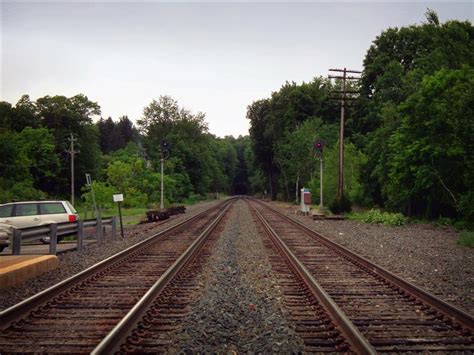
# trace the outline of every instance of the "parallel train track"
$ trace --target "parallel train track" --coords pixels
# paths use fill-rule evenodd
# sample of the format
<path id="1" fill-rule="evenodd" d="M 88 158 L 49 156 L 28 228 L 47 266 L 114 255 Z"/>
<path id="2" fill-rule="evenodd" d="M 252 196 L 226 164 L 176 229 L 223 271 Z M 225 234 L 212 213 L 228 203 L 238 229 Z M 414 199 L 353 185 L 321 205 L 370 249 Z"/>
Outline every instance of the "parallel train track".
<path id="1" fill-rule="evenodd" d="M 191 255 L 199 245 L 211 232 L 222 218 L 233 201 L 227 201 L 171 227 L 53 287 L 0 313 L 0 353 L 48 352 L 77 353 L 90 353 L 127 314 L 155 286 L 157 280 L 165 279 L 171 274 L 170 267 L 184 261 L 184 254 Z"/>
<path id="2" fill-rule="evenodd" d="M 166 334 L 176 329 L 182 317 L 189 313 L 189 303 L 196 288 L 199 271 L 212 253 L 212 248 L 219 234 L 216 228 L 232 202 L 228 202 L 156 235 L 122 253 L 101 263 L 101 272 L 91 269 L 0 314 L 0 352 L 51 352 L 107 354 L 117 352 L 162 353 L 171 345 Z M 267 237 L 264 242 L 277 283 L 281 287 L 290 320 L 305 343 L 305 350 L 309 352 L 345 352 L 368 353 L 391 352 L 449 352 L 472 353 L 474 349 L 474 319 L 463 312 L 323 237 L 296 221 L 257 201 L 247 200 Z"/>

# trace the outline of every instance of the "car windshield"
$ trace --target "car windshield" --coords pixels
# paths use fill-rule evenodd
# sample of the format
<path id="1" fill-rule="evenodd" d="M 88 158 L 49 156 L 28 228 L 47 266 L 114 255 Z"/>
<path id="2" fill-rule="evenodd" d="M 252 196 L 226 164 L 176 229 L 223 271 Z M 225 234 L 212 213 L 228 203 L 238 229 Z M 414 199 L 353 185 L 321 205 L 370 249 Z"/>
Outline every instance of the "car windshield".
<path id="1" fill-rule="evenodd" d="M 74 214 L 77 214 L 77 212 L 72 204 L 68 201 L 66 201 L 66 203 L 70 209 Z"/>

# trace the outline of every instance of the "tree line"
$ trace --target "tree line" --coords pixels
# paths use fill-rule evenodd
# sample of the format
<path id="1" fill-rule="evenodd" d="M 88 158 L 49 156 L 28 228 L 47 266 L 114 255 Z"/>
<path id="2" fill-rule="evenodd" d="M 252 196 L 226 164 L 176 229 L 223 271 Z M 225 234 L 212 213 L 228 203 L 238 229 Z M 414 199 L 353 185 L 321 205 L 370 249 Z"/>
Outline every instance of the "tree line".
<path id="1" fill-rule="evenodd" d="M 289 201 L 297 201 L 299 188 L 311 187 L 315 203 L 319 203 L 319 162 L 312 145 L 315 140 L 324 140 L 324 201 L 335 207 L 337 183 L 340 101 L 332 99 L 341 86 L 341 82 L 318 77 L 301 84 L 286 82 L 268 98 L 257 100 L 248 106 L 247 117 L 250 122 L 250 136 L 217 138 L 210 133 L 203 113 L 191 113 L 170 96 L 161 96 L 147 105 L 135 126 L 126 115 L 115 121 L 111 118 L 92 120 L 101 115 L 100 105 L 82 94 L 71 97 L 46 96 L 33 101 L 25 94 L 15 105 L 0 101 L 0 202 L 46 198 L 70 198 L 70 171 L 69 138 L 72 133 L 76 139 L 75 181 L 77 194 L 88 205 L 92 200 L 90 187 L 86 185 L 85 174 L 91 174 L 97 199 L 100 204 L 111 205 L 112 193 L 123 193 L 128 206 L 152 206 L 160 201 L 160 142 L 164 137 L 171 143 L 171 154 L 165 165 L 165 202 L 170 203 L 195 200 L 210 193 L 245 194 L 259 193 Z M 470 22 L 448 21 L 441 25 L 435 12 L 427 10 L 425 23 L 401 28 L 389 28 L 376 37 L 365 56 L 361 81 L 351 84 L 350 90 L 360 93 L 346 108 L 345 142 L 345 198 L 349 203 L 367 206 L 377 206 L 425 218 L 459 217 L 474 221 L 474 104 L 474 29 Z"/>
<path id="2" fill-rule="evenodd" d="M 91 174 L 93 181 L 92 185 L 98 203 L 104 206 L 111 206 L 113 193 L 124 193 L 126 206 L 151 207 L 160 201 L 160 139 L 165 138 L 171 142 L 171 154 L 165 165 L 165 200 L 167 204 L 198 199 L 209 193 L 248 193 L 247 168 L 245 151 L 251 150 L 249 137 L 232 137 L 218 138 L 209 133 L 204 114 L 200 113 L 195 114 L 181 107 L 168 95 L 152 101 L 145 109 L 136 127 L 126 115 L 117 120 L 100 118 L 95 124 L 92 118 L 101 114 L 100 105 L 81 94 L 72 97 L 58 96 L 46 96 L 33 101 L 25 94 L 15 105 L 0 101 L 0 203 L 16 200 L 28 200 L 50 198 L 70 198 L 71 173 L 69 140 L 72 134 L 75 140 L 75 189 L 87 205 L 92 205 L 91 189 L 86 184 L 85 174 Z"/>
<path id="3" fill-rule="evenodd" d="M 474 82 L 474 29 L 470 22 L 450 21 L 440 24 L 436 13 L 428 9 L 425 22 L 419 25 L 387 29 L 376 38 L 365 56 L 361 80 L 353 84 L 352 90 L 356 90 L 361 94 L 346 108 L 345 145 L 345 198 L 352 203 L 369 206 L 378 206 L 412 215 L 430 218 L 445 217 L 460 217 L 474 221 L 474 122 L 473 118 Z M 267 190 L 273 198 L 296 200 L 299 187 L 310 186 L 317 204 L 319 200 L 319 163 L 315 158 L 311 143 L 320 138 L 326 142 L 325 157 L 324 190 L 326 198 L 335 209 L 336 203 L 338 136 L 340 101 L 330 99 L 341 86 L 341 82 L 318 77 L 305 84 L 286 83 L 268 98 L 253 102 L 248 108 L 247 115 L 251 125 L 250 134 L 255 168 L 248 177 L 253 189 Z"/>

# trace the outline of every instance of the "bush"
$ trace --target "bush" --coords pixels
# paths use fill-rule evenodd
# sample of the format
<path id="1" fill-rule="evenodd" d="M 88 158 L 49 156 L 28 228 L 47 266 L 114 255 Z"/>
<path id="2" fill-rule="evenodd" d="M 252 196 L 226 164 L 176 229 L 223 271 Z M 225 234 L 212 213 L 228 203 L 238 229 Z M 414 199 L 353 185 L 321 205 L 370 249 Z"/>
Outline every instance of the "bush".
<path id="1" fill-rule="evenodd" d="M 94 191 L 95 196 L 96 204 L 102 206 L 106 208 L 113 208 L 115 204 L 114 205 L 113 199 L 113 195 L 117 193 L 115 188 L 107 184 L 101 182 L 93 181 L 92 184 Z M 82 189 L 82 197 L 85 201 L 85 205 L 89 206 L 93 206 L 93 199 L 91 191 L 89 186 L 85 185 Z"/>
<path id="2" fill-rule="evenodd" d="M 124 207 L 146 207 L 148 203 L 148 196 L 144 193 L 132 187 L 128 187 L 130 188 L 127 188 L 124 194 Z"/>
<path id="3" fill-rule="evenodd" d="M 47 195 L 42 191 L 35 189 L 32 185 L 31 181 L 22 181 L 14 184 L 5 188 L 2 186 L 2 182 L 0 178 L 0 203 L 5 203 L 15 201 L 22 201 L 35 200 L 46 199 Z"/>
<path id="4" fill-rule="evenodd" d="M 474 248 L 474 232 L 465 230 L 466 231 L 461 232 L 461 234 L 457 242 L 458 245 L 466 246 L 469 247 Z"/>
<path id="5" fill-rule="evenodd" d="M 453 219 L 445 217 L 440 216 L 436 222 L 437 225 L 440 226 L 451 226 L 455 223 Z"/>
<path id="6" fill-rule="evenodd" d="M 206 199 L 202 196 L 194 193 L 191 193 L 188 198 L 185 202 L 188 205 L 192 205 L 201 201 L 205 200 Z"/>
<path id="7" fill-rule="evenodd" d="M 395 226 L 400 226 L 405 224 L 408 222 L 408 218 L 403 215 L 404 214 L 399 213 L 395 213 L 383 212 L 377 209 L 371 209 L 370 211 L 363 213 L 354 214 L 349 218 L 361 221 L 365 223 L 376 223 Z"/>
<path id="8" fill-rule="evenodd" d="M 343 195 L 339 202 L 337 198 L 333 200 L 329 207 L 332 213 L 336 214 L 340 214 L 346 212 L 351 212 L 351 207 L 352 203 L 346 195 Z"/>

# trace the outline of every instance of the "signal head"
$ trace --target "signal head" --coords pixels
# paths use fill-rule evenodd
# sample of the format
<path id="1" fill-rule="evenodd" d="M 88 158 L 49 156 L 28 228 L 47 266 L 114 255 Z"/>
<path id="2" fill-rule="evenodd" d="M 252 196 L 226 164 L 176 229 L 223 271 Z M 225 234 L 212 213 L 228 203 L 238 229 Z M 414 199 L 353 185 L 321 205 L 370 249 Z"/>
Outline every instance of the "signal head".
<path id="1" fill-rule="evenodd" d="M 324 142 L 321 140 L 317 140 L 319 141 L 315 141 L 313 145 L 314 149 L 322 153 L 322 152 L 324 148 Z"/>

